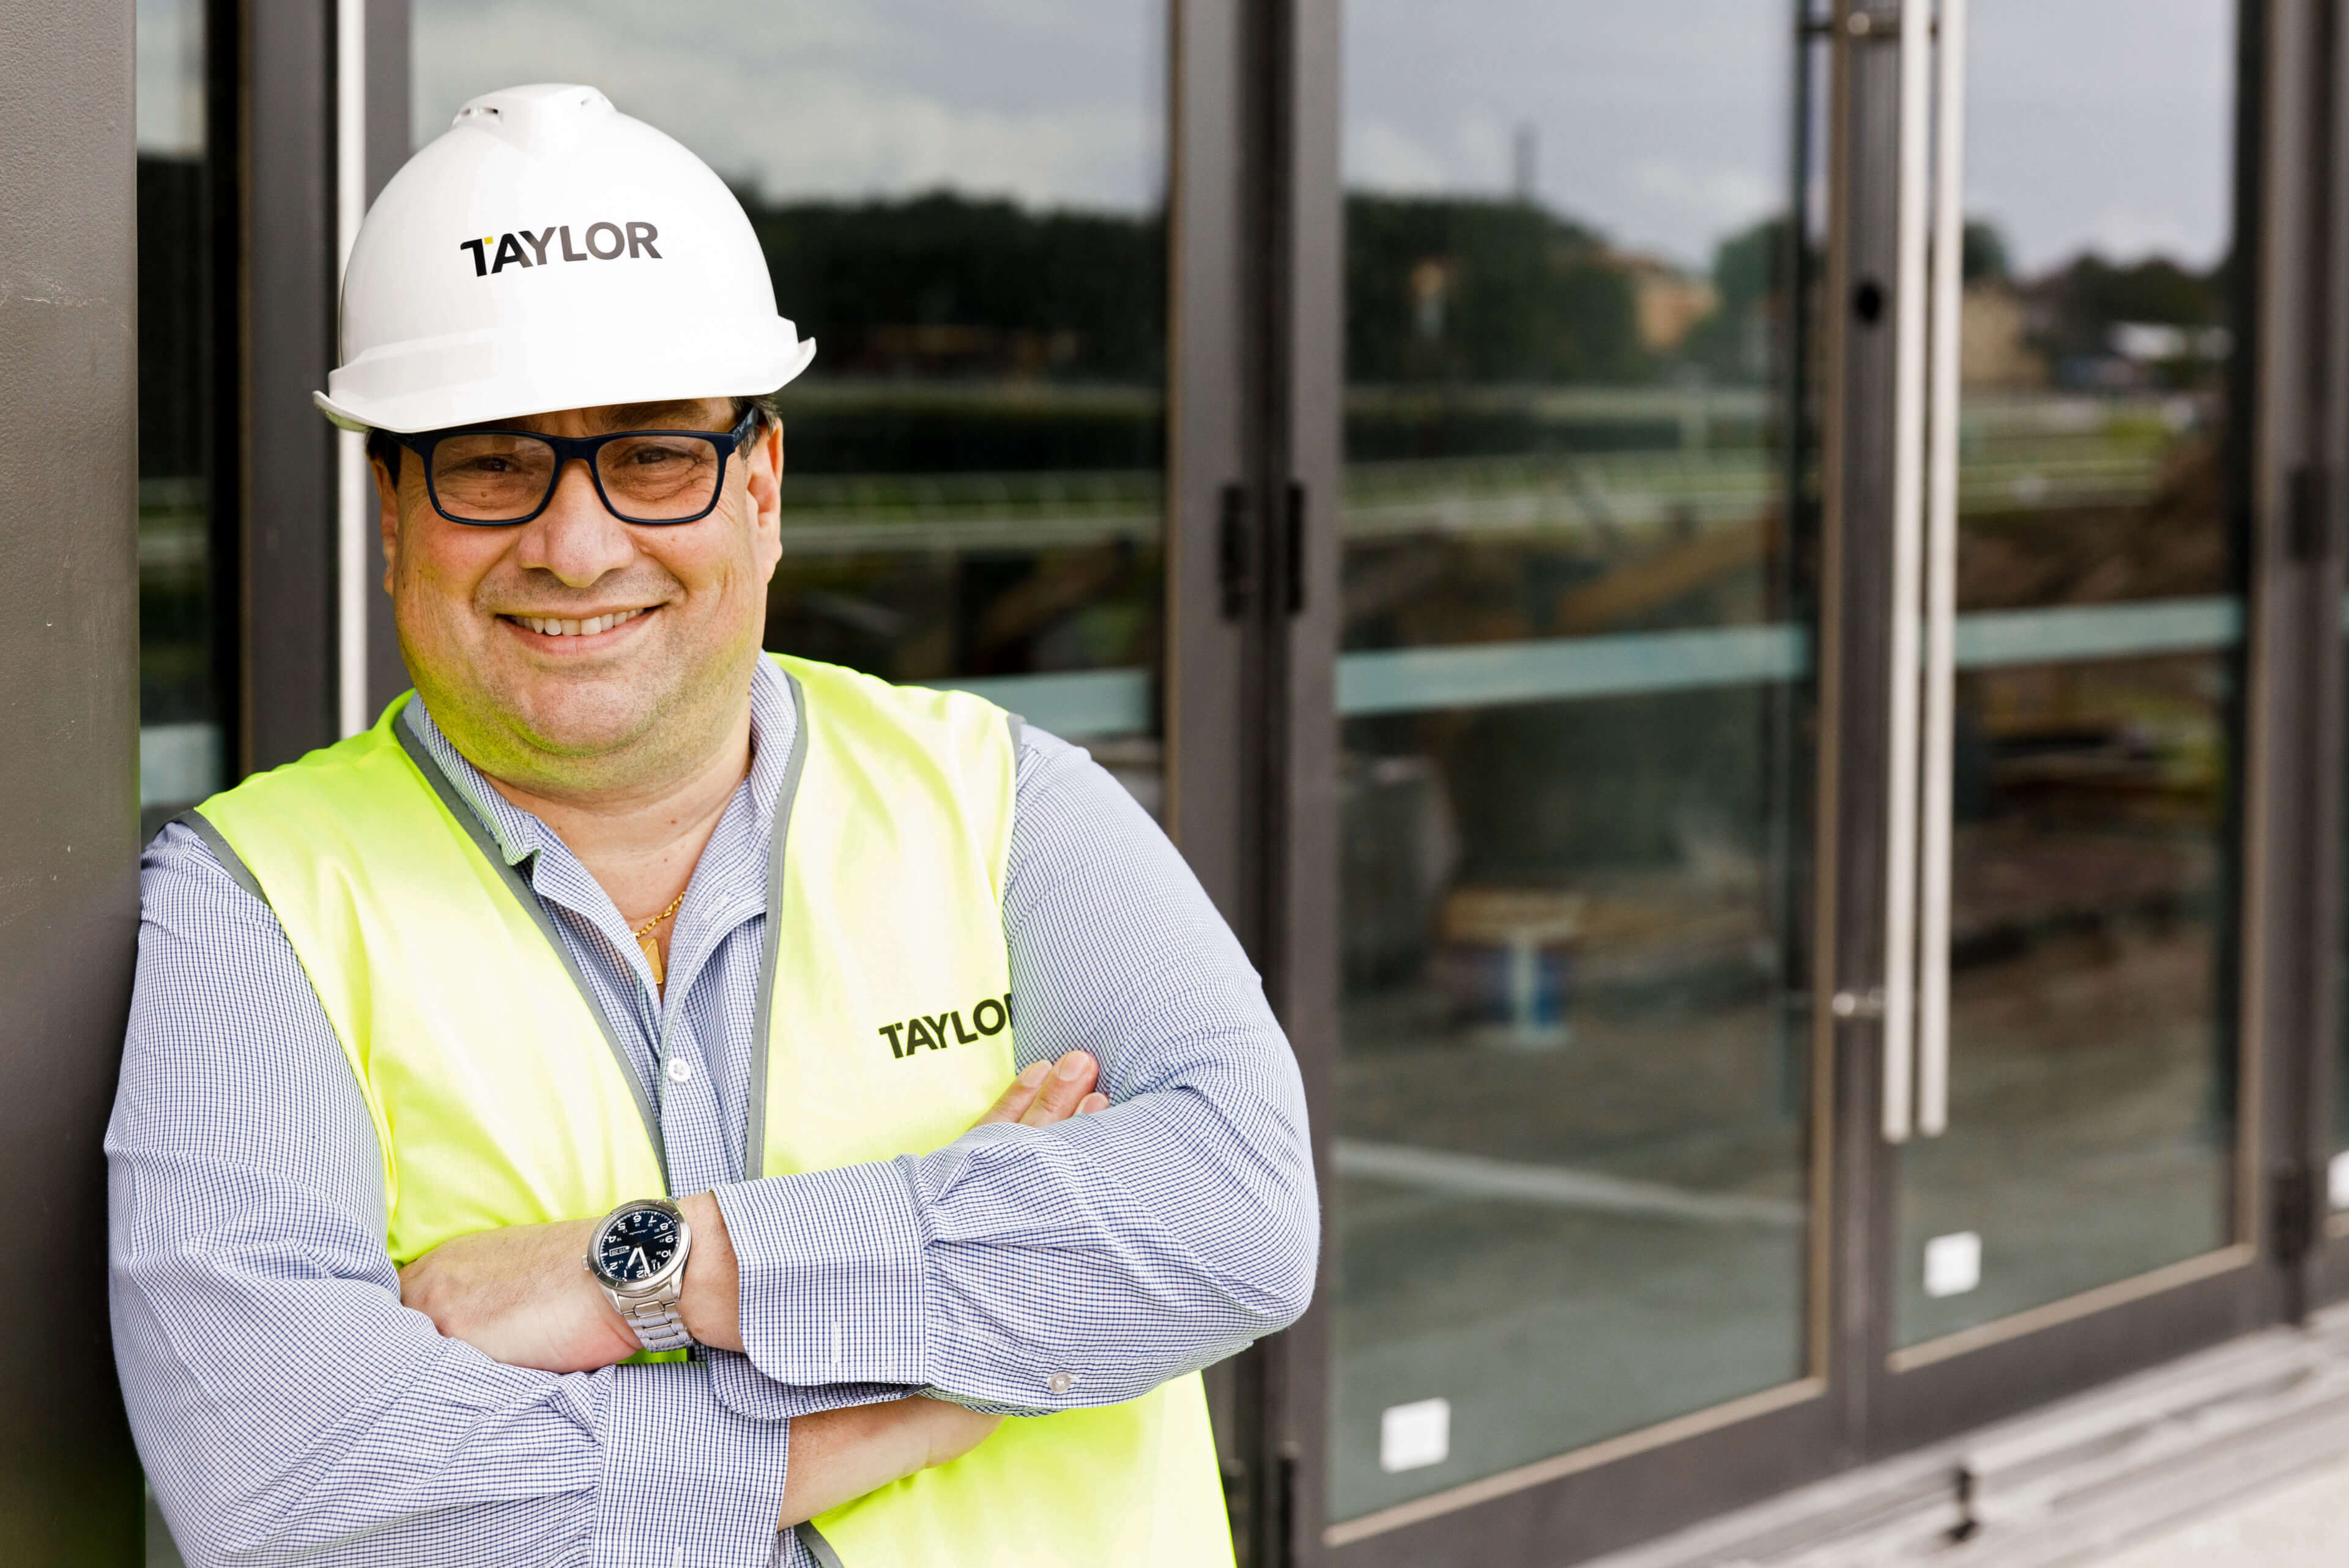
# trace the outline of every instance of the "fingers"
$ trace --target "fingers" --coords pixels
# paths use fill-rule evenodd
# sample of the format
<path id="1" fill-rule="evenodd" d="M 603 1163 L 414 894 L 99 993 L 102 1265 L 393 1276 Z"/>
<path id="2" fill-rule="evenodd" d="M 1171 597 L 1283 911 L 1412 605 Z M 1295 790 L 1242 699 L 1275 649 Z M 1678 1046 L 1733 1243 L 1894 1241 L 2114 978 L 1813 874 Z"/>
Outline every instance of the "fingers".
<path id="1" fill-rule="evenodd" d="M 1016 1078 L 999 1099 L 974 1125 L 978 1126 L 1019 1121 L 1030 1107 L 1053 1064 L 1040 1061 L 1031 1064 Z"/>
<path id="2" fill-rule="evenodd" d="M 1051 1126 L 1077 1113 L 1080 1102 L 1093 1091 L 1099 1074 L 1098 1064 L 1090 1054 L 1080 1050 L 1066 1053 L 1054 1064 L 1028 1107 L 1017 1119 L 1031 1127 Z"/>
<path id="3" fill-rule="evenodd" d="M 1016 1122 L 1035 1127 L 1050 1126 L 1076 1115 L 1093 1114 L 1109 1108 L 1110 1100 L 1093 1088 L 1099 1078 L 1099 1064 L 1087 1052 L 1072 1050 L 1054 1062 L 1032 1062 L 974 1126 Z"/>

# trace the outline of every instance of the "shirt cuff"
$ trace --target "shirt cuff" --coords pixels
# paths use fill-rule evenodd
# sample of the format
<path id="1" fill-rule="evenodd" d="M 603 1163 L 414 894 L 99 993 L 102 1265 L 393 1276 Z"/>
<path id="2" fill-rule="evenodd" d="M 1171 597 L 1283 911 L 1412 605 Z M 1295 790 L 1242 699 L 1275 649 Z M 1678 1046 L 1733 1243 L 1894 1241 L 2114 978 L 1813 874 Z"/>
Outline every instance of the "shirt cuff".
<path id="1" fill-rule="evenodd" d="M 741 1331 L 746 1353 L 758 1370 L 775 1382 L 795 1385 L 876 1384 L 919 1387 L 926 1384 L 926 1238 L 914 1195 L 910 1156 L 895 1161 L 767 1179 L 714 1190 L 738 1262 Z"/>
<path id="2" fill-rule="evenodd" d="M 753 1421 L 726 1410 L 713 1398 L 706 1367 L 689 1363 L 623 1365 L 609 1370 L 604 1427 L 603 1469 L 596 1492 L 593 1568 L 769 1568 L 776 1561 L 788 1456 L 788 1424 Z"/>
<path id="3" fill-rule="evenodd" d="M 709 1368 L 712 1389 L 720 1404 L 741 1417 L 766 1422 L 785 1421 L 829 1410 L 895 1400 L 920 1391 L 913 1387 L 866 1383 L 835 1384 L 813 1387 L 780 1383 L 765 1376 L 745 1355 L 706 1348 L 701 1357 Z"/>

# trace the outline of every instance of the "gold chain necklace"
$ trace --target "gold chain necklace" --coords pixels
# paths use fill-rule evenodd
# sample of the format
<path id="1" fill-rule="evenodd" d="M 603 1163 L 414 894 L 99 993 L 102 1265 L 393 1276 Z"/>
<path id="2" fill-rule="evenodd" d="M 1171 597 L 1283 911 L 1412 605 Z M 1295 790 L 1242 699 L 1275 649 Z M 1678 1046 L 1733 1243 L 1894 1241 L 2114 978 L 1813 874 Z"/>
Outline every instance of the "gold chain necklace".
<path id="1" fill-rule="evenodd" d="M 657 927 L 675 914 L 681 906 L 685 893 L 682 890 L 674 901 L 660 913 L 632 930 L 645 955 L 657 987 L 665 985 L 664 965 L 657 940 L 650 934 Z"/>

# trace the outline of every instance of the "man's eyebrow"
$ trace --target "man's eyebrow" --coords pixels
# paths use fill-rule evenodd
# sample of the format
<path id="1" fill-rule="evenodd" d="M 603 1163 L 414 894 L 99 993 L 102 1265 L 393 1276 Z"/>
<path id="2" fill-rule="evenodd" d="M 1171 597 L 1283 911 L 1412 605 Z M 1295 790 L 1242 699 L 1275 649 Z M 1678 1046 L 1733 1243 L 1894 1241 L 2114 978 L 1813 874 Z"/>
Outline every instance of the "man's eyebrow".
<path id="1" fill-rule="evenodd" d="M 608 431 L 633 429 L 691 429 L 704 427 L 708 399 L 676 399 L 657 402 L 609 406 L 598 411 L 595 423 Z"/>

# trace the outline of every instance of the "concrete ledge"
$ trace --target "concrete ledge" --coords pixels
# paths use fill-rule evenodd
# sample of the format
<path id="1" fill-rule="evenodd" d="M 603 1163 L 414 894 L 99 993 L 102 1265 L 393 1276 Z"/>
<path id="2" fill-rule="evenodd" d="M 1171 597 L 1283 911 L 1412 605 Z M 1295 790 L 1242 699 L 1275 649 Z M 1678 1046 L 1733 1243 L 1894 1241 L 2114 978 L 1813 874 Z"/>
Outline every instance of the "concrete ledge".
<path id="1" fill-rule="evenodd" d="M 1930 1561 L 1954 1568 L 2051 1568 L 2095 1561 L 2127 1544 L 2349 1456 L 2349 1309 L 2336 1309 L 2301 1327 L 2264 1331 L 2020 1418 L 1773 1499 L 1633 1551 L 1599 1560 L 1588 1568 L 1859 1568 Z"/>

